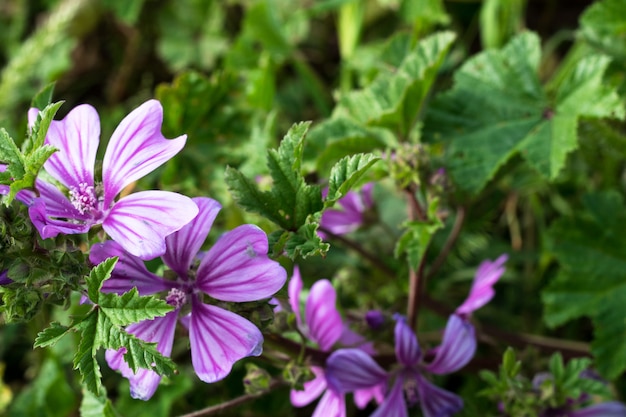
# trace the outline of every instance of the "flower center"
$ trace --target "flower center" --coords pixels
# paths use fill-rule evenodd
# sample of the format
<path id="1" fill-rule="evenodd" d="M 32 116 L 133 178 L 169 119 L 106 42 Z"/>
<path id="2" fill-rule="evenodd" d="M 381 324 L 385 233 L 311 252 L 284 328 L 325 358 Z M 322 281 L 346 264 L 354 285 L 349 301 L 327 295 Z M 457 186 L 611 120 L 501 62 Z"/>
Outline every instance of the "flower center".
<path id="1" fill-rule="evenodd" d="M 178 309 L 186 303 L 186 293 L 181 290 L 177 288 L 172 288 L 166 297 L 166 302 L 171 305 Z"/>
<path id="2" fill-rule="evenodd" d="M 409 406 L 409 407 L 413 406 L 419 402 L 419 397 L 418 390 L 417 381 L 413 379 L 405 379 L 403 388 L 405 395 L 406 400 Z"/>
<path id="3" fill-rule="evenodd" d="M 95 211 L 97 208 L 98 199 L 97 198 L 94 187 L 85 183 L 80 183 L 78 187 L 70 187 L 69 194 L 70 200 L 73 206 L 82 214 L 89 212 Z"/>

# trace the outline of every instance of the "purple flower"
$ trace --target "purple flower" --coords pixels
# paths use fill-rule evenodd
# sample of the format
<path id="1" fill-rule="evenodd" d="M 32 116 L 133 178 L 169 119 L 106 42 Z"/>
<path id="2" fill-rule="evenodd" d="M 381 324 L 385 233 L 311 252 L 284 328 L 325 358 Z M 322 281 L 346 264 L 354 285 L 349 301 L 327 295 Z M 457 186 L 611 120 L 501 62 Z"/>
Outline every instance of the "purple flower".
<path id="1" fill-rule="evenodd" d="M 163 262 L 178 276 L 175 280 L 164 279 L 148 271 L 142 261 L 128 253 L 116 242 L 110 241 L 93 246 L 90 256 L 91 263 L 97 264 L 109 257 L 118 256 L 119 260 L 110 279 L 104 282 L 103 291 L 122 293 L 136 287 L 141 295 L 168 291 L 166 301 L 176 309 L 165 316 L 127 326 L 127 331 L 149 342 L 156 342 L 158 351 L 168 357 L 171 353 L 177 317 L 189 331 L 192 363 L 196 373 L 202 381 L 209 383 L 222 379 L 229 374 L 233 364 L 243 357 L 261 355 L 263 336 L 257 327 L 243 317 L 219 307 L 205 303 L 204 293 L 217 300 L 231 302 L 246 302 L 269 298 L 283 286 L 286 280 L 286 272 L 278 263 L 267 258 L 268 245 L 266 233 L 254 225 L 242 225 L 222 235 L 211 249 L 205 254 L 197 256 L 221 207 L 219 203 L 209 198 L 194 198 L 199 210 L 198 216 L 187 225 L 166 238 L 166 252 L 162 257 Z M 153 395 L 162 377 L 150 370 L 139 370 L 135 375 L 121 356 L 125 353 L 123 349 L 117 351 L 107 351 L 106 358 L 110 367 L 121 372 L 130 381 L 131 397 L 146 400 Z M 182 313 L 190 310 L 189 314 Z"/>
<path id="2" fill-rule="evenodd" d="M 3 271 L 1 272 L 0 273 L 0 285 L 6 285 L 12 283 L 10 282 L 14 282 L 9 278 L 8 279 L 8 275 L 7 271 Z"/>
<path id="3" fill-rule="evenodd" d="M 465 301 L 456 309 L 455 313 L 463 317 L 467 317 L 474 311 L 480 308 L 489 302 L 495 294 L 493 287 L 505 271 L 504 264 L 508 260 L 508 255 L 503 254 L 494 261 L 486 260 L 481 263 L 477 269 L 470 293 Z"/>
<path id="4" fill-rule="evenodd" d="M 419 403 L 424 417 L 448 417 L 461 410 L 463 405 L 462 399 L 456 395 L 433 385 L 425 376 L 426 373 L 443 374 L 454 372 L 467 364 L 474 355 L 476 348 L 476 340 L 473 327 L 470 323 L 453 314 L 448 321 L 441 345 L 430 352 L 429 356 L 435 356 L 431 363 L 426 363 L 416 336 L 402 316 L 396 315 L 395 338 L 395 347 L 396 357 L 401 367 L 389 373 L 385 371 L 366 353 L 357 349 L 341 349 L 333 353 L 327 361 L 327 378 L 330 386 L 340 392 L 348 392 L 394 381 L 393 385 L 383 401 L 371 417 L 405 417 L 409 414 L 407 407 Z"/>
<path id="5" fill-rule="evenodd" d="M 320 222 L 320 227 L 336 235 L 341 235 L 349 233 L 355 230 L 364 223 L 364 212 L 373 206 L 372 192 L 374 183 L 366 183 L 359 192 L 354 191 L 350 191 L 343 197 L 336 202 L 341 208 L 333 208 L 325 210 L 322 215 Z M 324 198 L 328 192 L 326 188 L 323 193 Z M 325 238 L 324 232 L 319 232 L 321 237 Z"/>
<path id="6" fill-rule="evenodd" d="M 303 285 L 297 265 L 288 286 L 290 305 L 296 316 L 296 321 L 301 332 L 324 351 L 329 351 L 337 343 L 353 346 L 360 346 L 359 352 L 363 349 L 373 352 L 371 346 L 361 337 L 353 332 L 342 323 L 341 317 L 336 308 L 336 293 L 330 282 L 326 279 L 318 280 L 311 288 L 305 306 L 305 315 L 303 321 L 300 309 L 300 295 Z M 303 391 L 291 390 L 290 397 L 292 405 L 299 407 L 305 406 L 322 396 L 314 412 L 312 417 L 346 417 L 345 394 L 328 386 L 324 368 L 312 365 L 311 369 L 315 377 L 312 381 L 305 382 Z M 382 394 L 380 385 L 363 389 L 355 392 L 355 403 L 362 409 L 373 397 L 382 400 Z"/>
<path id="7" fill-rule="evenodd" d="M 96 182 L 94 169 L 100 133 L 100 122 L 96 110 L 89 105 L 81 105 L 71 110 L 63 120 L 51 122 L 45 142 L 59 149 L 44 164 L 44 169 L 67 189 L 67 194 L 48 182 L 38 179 L 35 186 L 40 195 L 28 209 L 32 221 L 43 239 L 54 237 L 60 233 L 69 234 L 85 233 L 94 225 L 101 224 L 105 232 L 128 252 L 143 259 L 151 259 L 165 252 L 165 237 L 178 230 L 197 215 L 197 207 L 189 198 L 179 194 L 165 191 L 144 191 L 125 196 L 115 202 L 115 197 L 128 185 L 149 173 L 170 159 L 182 149 L 186 140 L 186 135 L 168 141 L 161 133 L 163 114 L 162 106 L 155 100 L 148 100 L 124 118 L 114 132 L 107 146 L 102 164 L 102 183 Z M 32 125 L 37 114 L 37 109 L 30 109 L 29 118 Z"/>
<path id="8" fill-rule="evenodd" d="M 563 415 L 565 417 L 626 417 L 626 406 L 619 402 L 613 401 L 599 404 L 592 405 Z"/>

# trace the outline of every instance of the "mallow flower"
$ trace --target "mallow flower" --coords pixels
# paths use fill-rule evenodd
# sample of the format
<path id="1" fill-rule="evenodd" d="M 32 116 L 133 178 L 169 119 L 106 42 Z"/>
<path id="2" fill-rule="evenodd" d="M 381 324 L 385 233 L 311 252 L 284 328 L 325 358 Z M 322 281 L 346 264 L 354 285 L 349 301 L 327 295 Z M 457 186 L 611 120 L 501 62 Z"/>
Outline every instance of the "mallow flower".
<path id="1" fill-rule="evenodd" d="M 357 349 L 339 349 L 328 358 L 326 370 L 328 385 L 340 392 L 349 392 L 382 384 L 391 386 L 383 401 L 371 417 L 408 417 L 408 407 L 419 404 L 424 417 L 448 417 L 460 411 L 463 406 L 463 401 L 459 396 L 436 386 L 429 381 L 428 374 L 446 374 L 454 372 L 465 366 L 473 357 L 477 344 L 474 328 L 468 319 L 470 314 L 487 303 L 494 296 L 493 287 L 504 271 L 503 265 L 507 255 L 503 255 L 493 262 L 485 260 L 478 268 L 469 296 L 449 318 L 444 332 L 441 345 L 424 354 L 418 342 L 417 336 L 407 323 L 405 317 L 397 314 L 394 332 L 395 342 L 395 351 L 398 367 L 389 372 L 382 369 L 369 354 Z"/>
<path id="2" fill-rule="evenodd" d="M 343 197 L 337 201 L 335 208 L 331 208 L 324 211 L 320 220 L 320 228 L 328 231 L 336 235 L 341 235 L 349 233 L 355 230 L 363 224 L 364 220 L 364 213 L 374 205 L 373 201 L 372 192 L 374 183 L 367 183 L 358 191 L 350 191 Z M 327 187 L 323 192 L 324 197 L 328 194 Z M 319 231 L 320 237 L 325 238 L 325 234 Z"/>
<path id="3" fill-rule="evenodd" d="M 43 239 L 54 237 L 60 234 L 78 234 L 87 232 L 93 225 L 101 225 L 105 232 L 128 252 L 143 259 L 151 259 L 165 252 L 165 237 L 191 221 L 198 212 L 196 205 L 187 197 L 176 193 L 164 191 L 142 191 L 125 196 L 116 201 L 116 197 L 126 186 L 143 177 L 170 159 L 182 149 L 186 140 L 186 134 L 171 140 L 166 139 L 161 132 L 163 113 L 162 105 L 157 100 L 149 100 L 127 115 L 114 131 L 107 146 L 102 163 L 102 181 L 95 171 L 96 154 L 100 139 L 100 122 L 96 110 L 90 105 L 80 105 L 71 110 L 63 120 L 51 122 L 44 142 L 58 149 L 44 164 L 44 170 L 68 191 L 62 191 L 55 185 L 40 179 L 35 182 L 39 197 L 28 207 L 31 220 Z M 30 109 L 29 121 L 32 126 L 37 115 L 38 109 Z"/>
<path id="4" fill-rule="evenodd" d="M 336 292 L 331 283 L 325 279 L 316 281 L 311 288 L 306 301 L 303 319 L 300 309 L 300 296 L 303 284 L 297 265 L 288 286 L 289 303 L 295 314 L 298 327 L 303 334 L 313 342 L 317 344 L 322 351 L 327 352 L 331 350 L 336 343 L 352 346 L 359 346 L 359 350 L 364 350 L 370 353 L 374 352 L 371 344 L 365 342 L 363 338 L 350 330 L 343 322 L 340 314 L 336 307 Z M 321 396 L 312 417 L 346 417 L 345 394 L 328 386 L 324 368 L 319 366 L 312 366 L 311 370 L 316 377 L 312 380 L 304 383 L 304 390 L 291 389 L 290 398 L 292 405 L 303 408 Z M 359 408 L 364 408 L 373 397 L 382 402 L 382 385 L 355 391 L 354 396 L 355 402 Z"/>
<path id="5" fill-rule="evenodd" d="M 175 279 L 165 279 L 148 271 L 141 260 L 124 250 L 117 242 L 110 241 L 92 246 L 90 259 L 95 265 L 112 256 L 120 257 L 111 277 L 103 285 L 102 291 L 122 293 L 136 287 L 142 296 L 167 291 L 166 301 L 176 309 L 163 316 L 130 325 L 125 330 L 148 342 L 156 342 L 158 351 L 168 357 L 171 353 L 176 325 L 179 320 L 189 331 L 192 364 L 195 372 L 202 381 L 209 383 L 221 380 L 229 374 L 234 363 L 244 357 L 261 355 L 263 336 L 255 325 L 241 316 L 212 304 L 211 299 L 227 302 L 248 302 L 272 297 L 286 282 L 286 271 L 277 263 L 267 257 L 268 243 L 266 234 L 255 225 L 242 225 L 222 235 L 206 254 L 199 252 L 221 207 L 217 201 L 209 198 L 194 198 L 200 212 L 197 217 L 178 231 L 166 237 L 166 251 L 162 258 L 163 262 L 176 275 Z M 123 359 L 124 349 L 106 351 L 106 359 L 110 367 L 121 372 L 130 381 L 131 397 L 146 400 L 155 393 L 161 377 L 152 370 L 141 369 L 134 374 Z"/>

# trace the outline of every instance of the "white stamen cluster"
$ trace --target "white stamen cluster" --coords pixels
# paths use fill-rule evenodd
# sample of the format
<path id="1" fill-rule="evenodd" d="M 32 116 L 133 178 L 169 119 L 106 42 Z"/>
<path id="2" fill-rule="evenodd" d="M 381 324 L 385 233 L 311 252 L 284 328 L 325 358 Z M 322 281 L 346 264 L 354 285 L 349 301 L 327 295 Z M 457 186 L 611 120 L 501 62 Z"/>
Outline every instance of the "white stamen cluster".
<path id="1" fill-rule="evenodd" d="M 186 293 L 177 288 L 172 288 L 166 297 L 166 302 L 176 308 L 180 308 L 182 306 L 186 303 Z"/>
<path id="2" fill-rule="evenodd" d="M 70 187 L 69 194 L 72 205 L 82 214 L 96 209 L 97 199 L 94 187 L 85 183 L 80 183 L 78 187 Z"/>

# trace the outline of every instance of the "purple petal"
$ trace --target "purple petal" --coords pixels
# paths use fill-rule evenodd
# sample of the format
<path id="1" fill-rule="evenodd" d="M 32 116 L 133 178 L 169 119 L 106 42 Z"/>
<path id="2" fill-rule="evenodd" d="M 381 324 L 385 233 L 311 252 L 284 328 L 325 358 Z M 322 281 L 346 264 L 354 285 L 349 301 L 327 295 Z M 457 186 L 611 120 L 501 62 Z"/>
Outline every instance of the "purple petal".
<path id="1" fill-rule="evenodd" d="M 174 337 L 178 310 L 175 310 L 162 317 L 158 317 L 152 320 L 148 320 L 128 326 L 126 331 L 147 342 L 156 342 L 158 351 L 163 355 L 169 357 L 171 353 Z M 135 375 L 123 358 L 126 348 L 115 351 L 113 350 L 107 350 L 105 356 L 110 367 L 115 370 L 119 370 L 123 376 L 129 379 L 131 396 L 136 399 L 146 400 L 150 399 L 156 390 L 161 379 L 157 373 L 151 370 L 139 369 Z"/>
<path id="2" fill-rule="evenodd" d="M 304 324 L 301 317 L 300 308 L 300 295 L 302 290 L 303 284 L 299 270 L 298 265 L 294 266 L 292 278 L 290 280 L 288 286 L 288 292 L 289 302 L 292 309 L 296 317 L 297 326 L 302 327 Z"/>
<path id="3" fill-rule="evenodd" d="M 242 225 L 223 235 L 203 258 L 197 272 L 197 287 L 209 295 L 222 301 L 243 302 L 258 300 L 271 297 L 283 286 L 286 280 L 286 271 L 276 262 L 267 258 L 268 243 L 266 234 L 259 228 L 253 225 Z"/>
<path id="4" fill-rule="evenodd" d="M 413 366 L 418 362 L 421 356 L 421 350 L 415 333 L 408 325 L 405 317 L 398 314 L 395 317 L 397 321 L 395 328 L 395 351 L 399 362 L 406 366 Z"/>
<path id="5" fill-rule="evenodd" d="M 161 134 L 161 127 L 163 119 L 163 110 L 161 104 L 155 100 L 149 100 L 134 110 L 122 120 L 114 132 L 110 140 L 104 156 L 103 163 L 104 207 L 109 207 L 115 197 L 127 185 L 143 177 L 170 159 L 182 149 L 186 140 L 186 134 L 170 141 Z"/>
<path id="6" fill-rule="evenodd" d="M 89 224 L 72 223 L 67 221 L 50 219 L 47 216 L 46 203 L 40 198 L 36 198 L 29 208 L 29 216 L 31 221 L 38 231 L 42 239 L 52 238 L 57 236 L 59 233 L 68 234 L 77 234 L 86 233 L 90 228 Z"/>
<path id="7" fill-rule="evenodd" d="M 508 258 L 507 254 L 503 254 L 493 262 L 487 260 L 481 263 L 477 270 L 473 284 L 468 297 L 456 311 L 457 314 L 464 315 L 468 315 L 488 303 L 493 297 L 495 293 L 493 287 L 505 271 L 504 264 Z"/>
<path id="8" fill-rule="evenodd" d="M 5 270 L 0 273 L 0 285 L 5 285 L 9 284 L 13 282 L 9 277 L 8 279 L 8 271 Z"/>
<path id="9" fill-rule="evenodd" d="M 92 106 L 85 104 L 76 107 L 69 112 L 65 118 L 60 121 L 53 121 L 48 129 L 45 143 L 53 146 L 58 149 L 44 164 L 45 170 L 52 176 L 68 188 L 77 186 L 82 183 L 92 186 L 94 185 L 94 167 L 100 135 L 100 122 L 97 112 Z"/>
<path id="10" fill-rule="evenodd" d="M 377 404 L 381 404 L 384 399 L 384 392 L 387 384 L 380 384 L 371 388 L 357 390 L 353 392 L 354 401 L 356 405 L 359 409 L 364 409 L 373 398 Z"/>
<path id="11" fill-rule="evenodd" d="M 328 209 L 324 211 L 320 220 L 320 227 L 321 227 L 337 235 L 341 235 L 349 233 L 357 229 L 363 222 L 361 214 L 357 212 L 347 211 L 343 211 L 335 209 Z"/>
<path id="12" fill-rule="evenodd" d="M 460 397 L 450 392 L 433 385 L 420 375 L 416 375 L 417 381 L 417 388 L 420 400 L 421 407 L 424 417 L 448 417 L 460 411 L 463 407 L 463 402 Z"/>
<path id="13" fill-rule="evenodd" d="M 33 127 L 36 121 L 36 119 L 39 113 L 40 113 L 39 109 L 33 107 L 29 109 L 27 115 L 28 121 L 28 125 L 29 129 Z"/>
<path id="14" fill-rule="evenodd" d="M 312 417 L 346 417 L 345 402 L 344 394 L 340 394 L 328 389 L 322 397 L 317 405 Z"/>
<path id="15" fill-rule="evenodd" d="M 230 373 L 233 364 L 240 359 L 249 356 L 259 356 L 262 352 L 263 336 L 256 326 L 242 317 L 236 314 L 217 307 L 205 304 L 195 298 L 192 303 L 192 311 L 189 324 L 189 333 L 191 345 L 192 364 L 197 375 L 204 382 L 211 383 L 222 379 Z"/>
<path id="16" fill-rule="evenodd" d="M 470 323 L 453 314 L 449 319 L 444 332 L 442 344 L 438 347 L 434 361 L 425 367 L 430 373 L 441 374 L 451 373 L 465 366 L 472 358 L 476 350 L 477 344 L 474 328 Z"/>
<path id="17" fill-rule="evenodd" d="M 388 377 L 386 372 L 366 353 L 359 349 L 339 349 L 331 354 L 326 363 L 326 378 L 329 386 L 339 392 L 350 392 L 361 389 L 371 388 L 378 385 L 386 383 Z"/>
<path id="18" fill-rule="evenodd" d="M 306 304 L 305 316 L 310 338 L 317 343 L 322 351 L 329 351 L 342 334 L 343 328 L 341 317 L 335 306 L 336 300 L 336 292 L 328 280 L 324 279 L 316 282 L 311 289 Z"/>
<path id="19" fill-rule="evenodd" d="M 322 368 L 318 367 L 311 367 L 311 371 L 315 374 L 315 378 L 312 380 L 304 383 L 304 390 L 298 390 L 292 389 L 290 392 L 290 401 L 293 406 L 298 407 L 303 407 L 309 404 L 319 397 L 327 387 L 326 379 Z"/>
<path id="20" fill-rule="evenodd" d="M 54 185 L 42 180 L 37 179 L 35 184 L 40 197 L 45 203 L 47 217 L 59 219 L 61 218 L 84 223 L 94 224 L 93 217 L 91 214 L 87 213 L 81 214 L 64 194 Z"/>
<path id="21" fill-rule="evenodd" d="M 620 402 L 612 401 L 593 405 L 576 411 L 569 414 L 569 417 L 626 417 L 626 406 Z"/>
<path id="22" fill-rule="evenodd" d="M 112 257 L 117 256 L 119 259 L 112 273 L 110 278 L 105 281 L 102 288 L 102 292 L 112 292 L 120 294 L 128 291 L 136 287 L 140 295 L 148 295 L 153 294 L 173 288 L 174 282 L 168 281 L 148 271 L 143 261 L 123 250 L 121 246 L 116 242 L 112 241 L 105 241 L 107 242 L 94 244 L 91 248 L 89 256 L 90 262 L 95 265 L 99 264 L 106 259 Z"/>
<path id="23" fill-rule="evenodd" d="M 403 379 L 399 376 L 389 393 L 374 413 L 372 413 L 370 417 L 408 417 L 407 406 L 403 394 Z"/>
<path id="24" fill-rule="evenodd" d="M 144 191 L 129 195 L 117 201 L 102 224 L 105 231 L 112 239 L 116 241 L 128 252 L 145 260 L 151 259 L 164 254 L 166 249 L 165 242 L 165 237 L 178 230 L 191 221 L 198 214 L 198 207 L 190 198 L 176 193 L 163 191 Z"/>
<path id="25" fill-rule="evenodd" d="M 198 215 L 189 223 L 176 232 L 166 237 L 166 251 L 162 258 L 164 262 L 182 278 L 186 279 L 189 270 L 195 258 L 207 237 L 213 223 L 222 206 L 216 201 L 209 198 L 200 197 L 192 199 L 199 209 Z"/>

